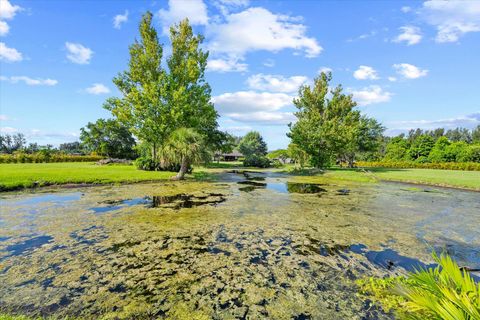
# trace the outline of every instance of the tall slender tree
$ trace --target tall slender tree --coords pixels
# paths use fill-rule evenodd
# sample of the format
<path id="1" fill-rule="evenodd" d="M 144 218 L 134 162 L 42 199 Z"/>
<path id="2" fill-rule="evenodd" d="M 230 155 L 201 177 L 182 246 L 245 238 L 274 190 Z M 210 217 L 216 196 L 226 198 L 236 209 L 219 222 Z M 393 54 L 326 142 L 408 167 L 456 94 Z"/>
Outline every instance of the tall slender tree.
<path id="1" fill-rule="evenodd" d="M 163 53 L 163 48 L 159 41 L 157 33 L 152 24 L 152 13 L 148 12 L 142 18 L 139 29 L 140 39 L 130 46 L 130 58 L 128 69 L 115 77 L 113 81 L 123 96 L 120 98 L 116 97 L 108 99 L 104 105 L 118 120 L 130 128 L 131 132 L 139 139 L 148 143 L 151 147 L 151 155 L 154 162 L 158 161 L 158 151 L 162 144 L 168 137 L 172 130 L 172 121 L 175 117 L 168 102 L 168 88 L 169 84 L 167 74 L 161 64 Z"/>

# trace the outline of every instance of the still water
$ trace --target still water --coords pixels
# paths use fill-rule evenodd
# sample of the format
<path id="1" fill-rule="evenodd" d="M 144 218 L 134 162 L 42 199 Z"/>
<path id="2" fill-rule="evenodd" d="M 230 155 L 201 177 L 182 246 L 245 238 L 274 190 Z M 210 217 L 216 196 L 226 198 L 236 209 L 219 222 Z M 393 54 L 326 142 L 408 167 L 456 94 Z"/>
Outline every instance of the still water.
<path id="1" fill-rule="evenodd" d="M 150 319 L 165 318 L 182 319 L 392 319 L 392 315 L 370 305 L 366 298 L 358 296 L 355 281 L 361 277 L 395 275 L 432 263 L 431 250 L 444 250 L 457 259 L 461 266 L 480 268 L 480 195 L 474 192 L 407 185 L 398 183 L 357 183 L 288 176 L 276 173 L 231 171 L 220 174 L 215 182 L 171 182 L 69 189 L 44 189 L 37 192 L 6 193 L 1 196 L 0 229 L 0 310 L 31 315 L 68 315 L 89 319 Z"/>

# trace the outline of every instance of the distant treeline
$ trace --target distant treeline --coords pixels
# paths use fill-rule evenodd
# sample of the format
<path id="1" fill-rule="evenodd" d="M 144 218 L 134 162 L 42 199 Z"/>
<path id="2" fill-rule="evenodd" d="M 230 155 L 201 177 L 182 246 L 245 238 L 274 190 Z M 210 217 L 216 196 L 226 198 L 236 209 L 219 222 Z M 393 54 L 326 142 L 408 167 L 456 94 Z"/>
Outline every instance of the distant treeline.
<path id="1" fill-rule="evenodd" d="M 448 130 L 441 128 L 430 130 L 424 130 L 420 129 L 410 130 L 407 135 L 403 134 L 393 137 L 383 137 L 383 141 L 376 152 L 362 155 L 359 159 L 370 161 L 388 161 L 392 162 L 397 161 L 421 163 L 438 163 L 455 162 L 459 163 L 470 162 L 480 163 L 480 125 L 471 130 L 464 128 L 459 128 Z"/>

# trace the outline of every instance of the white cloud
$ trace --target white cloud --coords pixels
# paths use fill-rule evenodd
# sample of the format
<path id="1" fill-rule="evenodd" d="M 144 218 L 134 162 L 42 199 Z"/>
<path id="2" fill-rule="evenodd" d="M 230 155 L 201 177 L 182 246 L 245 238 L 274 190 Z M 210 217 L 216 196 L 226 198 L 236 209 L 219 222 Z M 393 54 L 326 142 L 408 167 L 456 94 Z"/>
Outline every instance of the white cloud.
<path id="1" fill-rule="evenodd" d="M 296 117 L 290 112 L 276 112 L 258 111 L 260 112 L 244 113 L 234 113 L 228 114 L 228 117 L 236 121 L 243 122 L 260 124 L 271 125 L 284 125 L 295 121 Z"/>
<path id="2" fill-rule="evenodd" d="M 11 127 L 0 127 L 0 132 L 5 133 L 14 133 L 18 132 L 18 129 Z"/>
<path id="3" fill-rule="evenodd" d="M 7 47 L 5 43 L 1 42 L 0 43 L 0 61 L 15 62 L 23 60 L 23 58 L 22 53 L 13 48 L 11 48 Z"/>
<path id="4" fill-rule="evenodd" d="M 219 9 L 219 10 L 224 16 L 229 14 L 232 10 L 236 10 L 243 7 L 247 6 L 249 4 L 249 0 L 215 0 L 217 1 L 213 1 L 213 5 Z"/>
<path id="5" fill-rule="evenodd" d="M 214 97 L 212 100 L 222 116 L 229 118 L 229 119 L 241 122 L 271 125 L 277 125 L 286 124 L 292 121 L 294 116 L 289 112 L 282 112 L 281 109 L 292 104 L 293 97 L 284 93 L 278 93 L 246 91 L 238 91 L 240 92 L 227 93 Z"/>
<path id="6" fill-rule="evenodd" d="M 359 106 L 366 106 L 372 104 L 387 102 L 391 100 L 392 93 L 383 90 L 380 86 L 372 85 L 373 86 L 366 87 L 360 90 L 349 90 L 353 96 L 353 99 L 357 102 Z"/>
<path id="7" fill-rule="evenodd" d="M 229 133 L 237 135 L 242 135 L 254 129 L 250 126 L 229 126 L 227 127 L 220 127 L 220 130 L 229 132 Z"/>
<path id="8" fill-rule="evenodd" d="M 102 94 L 106 94 L 110 93 L 110 89 L 104 85 L 100 83 L 95 83 L 90 87 L 86 88 L 85 91 L 90 94 L 98 95 Z"/>
<path id="9" fill-rule="evenodd" d="M 437 28 L 436 42 L 442 43 L 449 42 L 457 42 L 462 35 L 471 32 L 480 32 L 480 1 L 450 1 L 432 0 L 423 2 L 423 7 L 420 11 L 420 15 L 430 24 Z"/>
<path id="10" fill-rule="evenodd" d="M 8 77 L 2 76 L 1 78 L 0 76 L 0 80 L 4 81 L 8 81 L 12 83 L 24 82 L 26 85 L 33 86 L 54 86 L 59 82 L 56 80 L 47 78 L 47 79 L 36 78 L 36 79 L 25 76 L 14 76 Z"/>
<path id="11" fill-rule="evenodd" d="M 332 72 L 333 70 L 332 68 L 323 66 L 318 70 L 319 75 L 321 73 L 325 73 Z"/>
<path id="12" fill-rule="evenodd" d="M 291 104 L 293 99 L 291 96 L 284 93 L 273 93 L 265 92 L 259 93 L 252 91 L 237 91 L 239 92 L 225 93 L 214 97 L 212 100 L 221 114 L 266 111 L 276 111 Z"/>
<path id="13" fill-rule="evenodd" d="M 407 13 L 412 11 L 412 8 L 408 6 L 403 6 L 401 9 L 401 10 L 403 13 Z"/>
<path id="14" fill-rule="evenodd" d="M 114 28 L 119 29 L 120 29 L 122 24 L 127 22 L 128 21 L 128 17 L 129 13 L 127 9 L 123 15 L 121 14 L 116 15 L 113 19 L 113 24 Z"/>
<path id="15" fill-rule="evenodd" d="M 0 19 L 4 19 L 6 20 L 13 19 L 17 12 L 22 10 L 21 6 L 16 5 L 12 5 L 8 0 L 0 0 Z"/>
<path id="16" fill-rule="evenodd" d="M 247 71 L 248 67 L 248 65 L 239 61 L 238 59 L 230 58 L 228 59 L 210 59 L 208 62 L 207 69 L 208 71 L 225 72 L 242 72 Z"/>
<path id="17" fill-rule="evenodd" d="M 76 43 L 66 42 L 65 45 L 68 52 L 67 57 L 71 62 L 79 64 L 89 64 L 91 59 L 94 52 L 90 49 L 78 43 Z"/>
<path id="18" fill-rule="evenodd" d="M 308 78 L 305 76 L 294 76 L 286 78 L 286 77 L 279 75 L 274 75 L 256 74 L 251 76 L 247 80 L 247 84 L 251 89 L 260 90 L 264 90 L 274 92 L 278 92 L 289 93 L 298 91 L 299 87 L 308 81 Z"/>
<path id="19" fill-rule="evenodd" d="M 9 33 L 9 26 L 5 20 L 9 20 L 13 19 L 17 12 L 22 10 L 24 9 L 17 5 L 13 5 L 7 0 L 0 0 L 0 36 L 3 36 Z"/>
<path id="20" fill-rule="evenodd" d="M 303 52 L 306 57 L 316 57 L 321 53 L 322 49 L 315 38 L 306 37 L 306 26 L 298 23 L 298 19 L 285 15 L 277 15 L 264 8 L 258 7 L 251 7 L 241 12 L 231 14 L 225 17 L 225 21 L 208 25 L 206 32 L 207 37 L 211 39 L 208 44 L 210 51 L 216 54 L 222 54 L 239 58 L 243 58 L 245 54 L 252 51 L 263 50 L 275 52 L 285 49 L 293 49 L 299 52 Z"/>
<path id="21" fill-rule="evenodd" d="M 275 61 L 272 59 L 268 59 L 264 61 L 263 64 L 264 66 L 269 67 L 274 67 L 275 65 Z"/>
<path id="22" fill-rule="evenodd" d="M 397 78 L 392 76 L 389 76 L 388 79 L 390 82 L 396 82 L 397 80 Z"/>
<path id="23" fill-rule="evenodd" d="M 359 80 L 374 80 L 379 79 L 377 72 L 375 69 L 369 66 L 367 66 L 361 65 L 353 74 L 354 78 L 355 78 Z"/>
<path id="24" fill-rule="evenodd" d="M 168 0 L 168 10 L 162 9 L 158 10 L 158 17 L 160 18 L 163 28 L 163 32 L 168 35 L 168 30 L 171 25 L 179 22 L 185 18 L 188 18 L 191 25 L 208 25 L 208 18 L 207 7 L 205 3 L 201 0 Z"/>
<path id="25" fill-rule="evenodd" d="M 353 42 L 370 38 L 376 36 L 378 32 L 375 30 L 373 30 L 367 33 L 362 34 L 355 38 L 353 38 L 347 39 L 347 42 Z"/>
<path id="26" fill-rule="evenodd" d="M 397 73 L 405 78 L 410 79 L 414 79 L 422 77 L 427 75 L 428 74 L 428 70 L 424 69 L 423 70 L 414 65 L 413 65 L 406 63 L 402 63 L 400 64 L 394 64 L 392 68 L 396 69 Z"/>
<path id="27" fill-rule="evenodd" d="M 480 124 L 480 111 L 472 114 L 459 116 L 454 118 L 450 118 L 433 120 L 422 120 L 400 121 L 394 121 L 389 123 L 389 127 L 393 130 L 408 130 L 416 128 L 429 129 L 433 129 L 441 127 L 446 129 L 460 127 L 473 128 Z"/>
<path id="28" fill-rule="evenodd" d="M 401 43 L 402 42 L 406 42 L 406 44 L 410 46 L 411 45 L 417 44 L 421 41 L 422 37 L 420 30 L 420 28 L 413 26 L 404 26 L 399 28 L 402 32 L 398 36 L 393 39 L 393 42 Z"/>
<path id="29" fill-rule="evenodd" d="M 9 117 L 5 115 L 1 114 L 0 115 L 0 121 L 4 121 L 9 120 Z"/>
<path id="30" fill-rule="evenodd" d="M 9 26 L 5 21 L 1 21 L 0 19 L 0 36 L 4 36 L 4 35 L 8 34 L 9 30 Z"/>

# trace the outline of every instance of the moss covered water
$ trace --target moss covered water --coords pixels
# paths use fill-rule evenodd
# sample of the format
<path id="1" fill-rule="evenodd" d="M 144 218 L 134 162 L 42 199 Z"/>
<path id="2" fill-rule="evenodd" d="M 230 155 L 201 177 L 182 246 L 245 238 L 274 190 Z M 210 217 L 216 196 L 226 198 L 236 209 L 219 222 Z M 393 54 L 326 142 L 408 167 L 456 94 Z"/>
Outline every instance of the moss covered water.
<path id="1" fill-rule="evenodd" d="M 354 281 L 360 277 L 399 274 L 418 266 L 431 264 L 430 250 L 444 248 L 465 267 L 480 268 L 480 198 L 478 193 L 446 189 L 416 188 L 403 184 L 364 184 L 313 177 L 295 177 L 269 172 L 234 172 L 220 173 L 216 182 L 171 182 L 52 190 L 2 195 L 0 218 L 0 307 L 2 311 L 32 315 L 73 316 L 90 319 L 104 318 L 243 319 L 271 318 L 276 319 L 391 319 L 392 315 L 372 306 L 366 298 L 358 296 Z"/>

